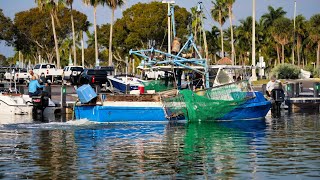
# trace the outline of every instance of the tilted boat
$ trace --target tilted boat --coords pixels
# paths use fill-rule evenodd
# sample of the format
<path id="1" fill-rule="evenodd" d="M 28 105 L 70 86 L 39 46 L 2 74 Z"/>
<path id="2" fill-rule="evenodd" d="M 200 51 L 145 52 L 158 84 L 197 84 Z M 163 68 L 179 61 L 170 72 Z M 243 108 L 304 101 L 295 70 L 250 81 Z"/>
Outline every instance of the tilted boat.
<path id="1" fill-rule="evenodd" d="M 109 76 L 107 77 L 110 82 L 111 88 L 112 89 L 116 89 L 123 93 L 129 92 L 133 90 L 138 90 L 140 85 L 141 86 L 143 85 L 142 82 L 144 81 L 132 75 L 126 75 L 120 74 L 122 75 Z"/>

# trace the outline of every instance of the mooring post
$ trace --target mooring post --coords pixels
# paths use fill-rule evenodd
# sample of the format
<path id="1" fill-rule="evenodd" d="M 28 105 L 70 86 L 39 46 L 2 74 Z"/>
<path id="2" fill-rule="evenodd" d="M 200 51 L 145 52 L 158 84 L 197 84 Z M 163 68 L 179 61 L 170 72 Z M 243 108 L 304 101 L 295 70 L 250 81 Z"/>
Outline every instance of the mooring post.
<path id="1" fill-rule="evenodd" d="M 262 84 L 262 91 L 263 95 L 266 95 L 266 84 Z"/>
<path id="2" fill-rule="evenodd" d="M 294 84 L 292 83 L 288 83 L 286 87 L 287 95 L 288 98 L 291 98 L 295 96 L 294 89 Z"/>
<path id="3" fill-rule="evenodd" d="M 313 89 L 314 87 L 314 97 L 319 97 L 320 85 L 320 83 L 318 82 L 314 82 L 313 87 L 314 85 Z"/>
<path id="4" fill-rule="evenodd" d="M 295 85 L 295 89 L 294 93 L 295 97 L 299 97 L 300 91 L 300 82 L 296 82 Z"/>
<path id="5" fill-rule="evenodd" d="M 66 106 L 66 86 L 62 85 L 61 88 L 61 101 L 60 105 L 61 109 L 61 114 L 65 114 L 66 112 L 66 108 L 65 110 Z"/>

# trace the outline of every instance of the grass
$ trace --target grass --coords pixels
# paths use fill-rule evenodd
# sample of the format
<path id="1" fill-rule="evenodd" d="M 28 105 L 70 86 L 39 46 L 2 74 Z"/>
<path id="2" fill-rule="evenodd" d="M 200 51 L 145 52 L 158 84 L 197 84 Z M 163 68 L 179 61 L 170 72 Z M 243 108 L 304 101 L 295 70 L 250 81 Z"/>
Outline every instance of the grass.
<path id="1" fill-rule="evenodd" d="M 254 86 L 258 86 L 263 84 L 267 84 L 269 81 L 269 79 L 259 79 L 261 80 L 253 81 L 252 82 L 253 87 Z"/>

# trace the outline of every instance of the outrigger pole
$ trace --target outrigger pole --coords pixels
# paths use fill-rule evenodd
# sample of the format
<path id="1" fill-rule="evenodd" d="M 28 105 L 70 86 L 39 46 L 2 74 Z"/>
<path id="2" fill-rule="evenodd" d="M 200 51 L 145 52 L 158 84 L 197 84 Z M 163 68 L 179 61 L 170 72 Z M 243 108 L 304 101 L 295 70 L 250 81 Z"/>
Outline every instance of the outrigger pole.
<path id="1" fill-rule="evenodd" d="M 207 60 L 202 58 L 202 57 L 193 39 L 193 35 L 191 34 L 188 39 L 187 41 L 181 49 L 177 54 L 172 54 L 171 51 L 171 44 L 168 44 L 168 49 L 169 49 L 167 53 L 153 48 L 142 50 L 132 50 L 132 48 L 129 52 L 130 55 L 136 55 L 143 58 L 144 59 L 144 63 L 143 64 L 150 67 L 160 65 L 173 65 L 178 67 L 182 67 L 199 73 L 205 76 L 205 84 L 206 88 L 209 88 L 209 76 Z M 172 22 L 174 35 L 175 37 L 174 9 L 171 0 L 169 3 L 168 1 L 168 16 L 170 15 L 172 19 L 171 24 Z M 195 57 L 200 57 L 198 58 L 191 58 L 189 59 L 181 56 L 184 54 L 182 54 L 185 50 L 189 50 L 190 48 L 194 49 L 196 54 Z M 168 36 L 170 36 L 169 34 L 171 34 L 170 29 L 171 29 L 169 24 L 168 26 Z M 163 59 L 159 58 L 161 54 L 162 55 L 166 58 Z M 159 54 L 155 57 L 154 55 L 155 53 Z M 203 67 L 204 68 L 199 68 L 199 66 Z M 199 7 L 200 5 L 202 3 L 199 3 Z M 149 54 L 150 56 L 146 55 Z M 171 42 L 171 37 L 170 40 Z"/>

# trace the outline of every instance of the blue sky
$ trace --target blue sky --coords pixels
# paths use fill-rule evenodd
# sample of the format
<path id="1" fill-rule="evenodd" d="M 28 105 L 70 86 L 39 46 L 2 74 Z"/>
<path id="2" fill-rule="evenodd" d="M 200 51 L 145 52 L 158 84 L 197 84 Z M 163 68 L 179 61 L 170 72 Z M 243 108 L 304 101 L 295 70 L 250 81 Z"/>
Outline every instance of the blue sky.
<path id="1" fill-rule="evenodd" d="M 267 12 L 267 7 L 270 5 L 276 8 L 281 7 L 287 12 L 287 17 L 293 18 L 294 14 L 294 4 L 295 0 L 256 0 L 256 15 L 258 20 L 261 16 L 261 15 Z M 0 0 L 0 7 L 3 11 L 5 15 L 13 19 L 15 13 L 27 10 L 31 8 L 36 7 L 35 0 Z M 296 0 L 297 4 L 297 15 L 302 14 L 308 19 L 315 14 L 320 13 L 320 0 Z M 234 17 L 233 21 L 236 25 L 240 20 L 252 15 L 252 0 L 236 0 L 233 9 L 234 13 Z M 110 23 L 111 10 L 106 7 L 98 7 L 97 14 L 97 23 L 100 24 Z M 93 8 L 89 6 L 84 5 L 81 0 L 74 0 L 74 9 L 75 9 L 87 15 L 90 22 L 93 22 Z M 207 28 L 217 24 L 209 17 L 209 13 L 212 6 L 211 4 L 211 0 L 202 0 L 204 7 L 204 11 L 206 16 L 208 17 L 206 23 Z M 122 11 L 136 3 L 140 2 L 145 3 L 150 2 L 155 0 L 126 0 L 127 3 L 120 9 L 116 11 L 116 16 L 117 18 L 121 17 Z M 176 0 L 176 4 L 189 10 L 193 7 L 197 5 L 198 0 Z M 5 46 L 3 41 L 0 44 L 0 54 L 3 54 L 8 57 L 14 54 L 13 48 Z M 225 26 L 229 26 L 228 21 Z"/>

